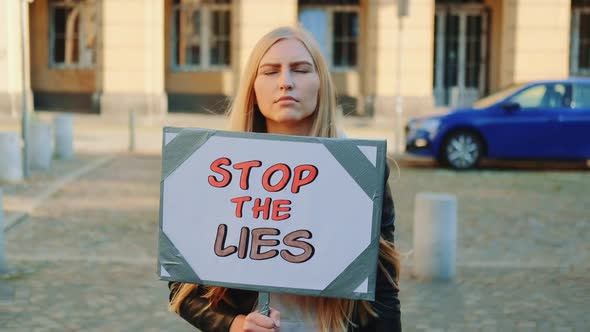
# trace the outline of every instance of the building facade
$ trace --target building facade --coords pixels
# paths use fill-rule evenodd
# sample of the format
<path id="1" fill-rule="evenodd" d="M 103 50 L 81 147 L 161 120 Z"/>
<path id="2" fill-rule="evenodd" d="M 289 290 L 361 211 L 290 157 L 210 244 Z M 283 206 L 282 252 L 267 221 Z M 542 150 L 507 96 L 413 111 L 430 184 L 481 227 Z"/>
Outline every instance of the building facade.
<path id="1" fill-rule="evenodd" d="M 490 92 L 514 83 L 537 79 L 590 75 L 590 0 L 408 0 L 407 16 L 398 16 L 400 0 L 37 0 L 22 7 L 21 0 L 0 0 L 0 112 L 16 114 L 20 111 L 22 97 L 25 93 L 37 109 L 98 113 L 109 115 L 125 114 L 131 110 L 147 114 L 161 115 L 167 112 L 201 112 L 222 113 L 236 88 L 247 57 L 254 44 L 264 33 L 277 26 L 301 24 L 317 38 L 328 61 L 338 91 L 339 103 L 346 113 L 387 118 L 394 115 L 396 96 L 402 95 L 405 114 L 414 115 L 433 112 L 439 106 L 457 106 L 469 103 Z M 21 24 L 21 8 L 25 8 L 24 25 Z M 21 26 L 25 28 L 23 42 Z"/>

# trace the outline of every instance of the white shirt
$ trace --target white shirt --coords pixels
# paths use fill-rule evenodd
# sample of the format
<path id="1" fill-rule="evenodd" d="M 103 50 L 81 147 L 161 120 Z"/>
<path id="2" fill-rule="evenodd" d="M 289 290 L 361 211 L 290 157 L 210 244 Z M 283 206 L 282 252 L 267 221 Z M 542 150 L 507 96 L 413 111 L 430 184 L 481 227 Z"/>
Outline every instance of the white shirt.
<path id="1" fill-rule="evenodd" d="M 319 321 L 316 319 L 315 310 L 311 309 L 309 313 L 304 312 L 302 307 L 296 301 L 297 295 L 285 294 L 270 293 L 270 307 L 279 311 L 281 316 L 280 321 L 280 332 L 307 332 L 320 331 L 319 325 Z"/>

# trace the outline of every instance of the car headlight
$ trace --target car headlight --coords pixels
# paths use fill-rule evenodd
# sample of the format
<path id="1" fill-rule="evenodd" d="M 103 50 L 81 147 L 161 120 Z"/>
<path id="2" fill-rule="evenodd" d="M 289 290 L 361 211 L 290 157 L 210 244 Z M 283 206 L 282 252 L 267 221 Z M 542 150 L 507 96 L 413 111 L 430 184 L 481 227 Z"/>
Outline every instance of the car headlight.
<path id="1" fill-rule="evenodd" d="M 429 133 L 431 138 L 433 138 L 436 134 L 440 125 L 440 119 L 436 118 L 432 118 L 430 119 L 426 119 L 421 121 L 415 125 L 416 129 L 425 131 Z"/>

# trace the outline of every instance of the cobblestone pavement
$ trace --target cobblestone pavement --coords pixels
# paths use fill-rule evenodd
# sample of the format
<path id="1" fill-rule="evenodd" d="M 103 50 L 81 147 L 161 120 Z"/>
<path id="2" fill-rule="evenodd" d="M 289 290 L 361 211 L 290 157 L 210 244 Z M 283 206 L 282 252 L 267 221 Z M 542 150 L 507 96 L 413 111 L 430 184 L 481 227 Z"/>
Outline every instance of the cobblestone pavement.
<path id="1" fill-rule="evenodd" d="M 122 155 L 109 164 L 82 177 L 64 188 L 35 210 L 27 220 L 16 225 L 5 234 L 7 259 L 11 267 L 17 271 L 0 282 L 0 331 L 190 331 L 189 325 L 166 311 L 167 291 L 165 282 L 159 281 L 156 275 L 156 241 L 160 162 L 158 157 L 149 157 Z"/>
<path id="2" fill-rule="evenodd" d="M 401 298 L 403 305 L 403 320 L 408 330 L 432 331 L 589 331 L 590 319 L 587 314 L 590 302 L 590 174 L 586 171 L 534 171 L 489 169 L 470 172 L 456 172 L 442 169 L 422 168 L 402 168 L 399 177 L 395 174 L 390 180 L 397 206 L 397 223 L 396 236 L 398 247 L 408 256 L 404 263 Z M 414 200 L 416 193 L 425 191 L 450 193 L 458 197 L 457 279 L 451 283 L 421 283 L 411 278 Z"/>
<path id="3" fill-rule="evenodd" d="M 390 178 L 398 210 L 397 240 L 401 250 L 410 254 L 404 261 L 402 280 L 403 323 L 406 331 L 587 331 L 590 321 L 587 313 L 590 302 L 590 252 L 587 241 L 590 228 L 588 175 L 580 172 L 534 172 L 492 171 L 457 173 L 443 170 L 402 168 L 401 178 Z M 0 281 L 0 325 L 3 331 L 190 331 L 191 327 L 166 310 L 167 291 L 165 282 L 157 280 L 155 273 L 156 240 L 160 161 L 158 156 L 121 154 L 115 160 L 71 183 L 38 207 L 28 219 L 9 230 L 5 235 L 7 259 L 19 273 Z M 451 283 L 424 283 L 411 278 L 412 201 L 414 192 L 429 190 L 449 189 L 459 197 L 458 277 Z"/>
<path id="4" fill-rule="evenodd" d="M 404 255 L 401 286 L 404 331 L 588 331 L 590 326 L 590 243 L 590 175 L 587 170 L 543 171 L 492 169 L 461 173 L 427 167 L 407 167 L 403 162 L 400 177 L 393 168 L 390 183 L 394 193 L 397 215 L 396 243 Z M 122 127 L 103 124 L 100 130 L 92 130 L 94 124 L 81 118 L 76 129 L 76 149 L 95 153 L 79 154 L 75 161 L 56 162 L 50 171 L 33 173 L 33 177 L 24 183 L 10 186 L 3 184 L 4 206 L 8 214 L 17 212 L 41 191 L 61 176 L 75 171 L 114 151 L 120 152 L 115 159 L 71 182 L 37 206 L 30 215 L 4 232 L 6 256 L 13 273 L 0 277 L 0 331 L 195 331 L 191 327 L 167 310 L 167 290 L 165 282 L 159 281 L 155 273 L 159 191 L 160 158 L 157 153 L 159 128 L 139 128 L 139 150 L 146 154 L 125 154 L 127 133 Z M 458 231 L 457 276 L 453 282 L 421 282 L 411 278 L 414 198 L 416 193 L 424 191 L 453 193 L 458 199 Z M 371 127 L 358 126 L 350 137 L 380 138 L 381 133 L 371 131 Z M 207 122 L 212 118 L 197 117 L 192 126 L 219 128 L 221 121 Z M 171 125 L 186 125 L 181 120 Z"/>

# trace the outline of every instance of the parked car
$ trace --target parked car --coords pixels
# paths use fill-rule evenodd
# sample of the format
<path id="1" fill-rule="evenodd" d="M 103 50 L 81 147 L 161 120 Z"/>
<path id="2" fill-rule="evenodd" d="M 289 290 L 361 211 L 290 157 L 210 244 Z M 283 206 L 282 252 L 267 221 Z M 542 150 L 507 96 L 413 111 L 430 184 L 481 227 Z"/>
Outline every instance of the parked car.
<path id="1" fill-rule="evenodd" d="M 475 168 L 483 157 L 493 159 L 550 159 L 583 160 L 590 159 L 590 78 L 573 78 L 564 80 L 540 81 L 516 85 L 492 94 L 476 102 L 469 108 L 455 109 L 444 115 L 413 119 L 406 124 L 406 152 L 417 155 L 433 157 L 442 163 L 456 169 Z"/>

